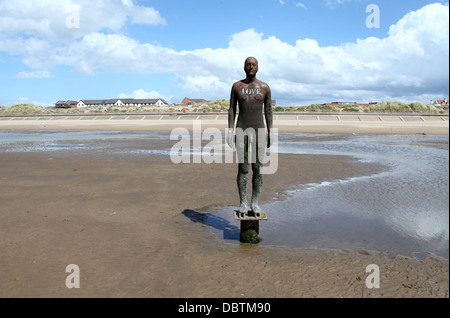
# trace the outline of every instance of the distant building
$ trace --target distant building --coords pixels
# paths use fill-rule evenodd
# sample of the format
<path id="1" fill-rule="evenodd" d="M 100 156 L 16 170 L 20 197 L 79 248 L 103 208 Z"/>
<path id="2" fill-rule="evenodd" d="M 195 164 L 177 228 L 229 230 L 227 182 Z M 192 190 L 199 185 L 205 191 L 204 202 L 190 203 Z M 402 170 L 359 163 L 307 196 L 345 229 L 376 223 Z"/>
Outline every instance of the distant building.
<path id="1" fill-rule="evenodd" d="M 449 104 L 449 99 L 444 99 L 440 100 L 433 100 L 431 101 L 431 105 L 438 106 L 448 106 Z"/>
<path id="2" fill-rule="evenodd" d="M 190 107 L 200 105 L 200 106 L 204 105 L 208 103 L 208 101 L 203 99 L 191 99 L 186 97 L 182 100 L 181 105 Z"/>
<path id="3" fill-rule="evenodd" d="M 135 106 L 140 107 L 149 105 L 150 106 L 166 106 L 169 104 L 165 100 L 160 98 L 156 99 L 140 99 L 124 98 L 120 99 L 119 97 L 115 99 L 101 100 L 81 100 L 77 103 L 77 107 L 81 107 L 80 108 L 89 106 L 92 107 L 125 106 Z"/>
<path id="4" fill-rule="evenodd" d="M 342 102 L 336 101 L 338 102 L 334 102 L 321 104 L 323 106 L 342 106 L 342 108 L 345 108 L 347 106 L 360 106 L 365 107 L 378 104 L 378 102 L 374 101 L 372 101 L 368 103 L 358 103 L 357 101 L 349 102 Z"/>
<path id="5" fill-rule="evenodd" d="M 326 106 L 335 105 L 357 105 L 357 102 L 356 101 L 350 102 L 343 102 L 338 101 L 329 103 L 322 104 Z"/>
<path id="6" fill-rule="evenodd" d="M 68 100 L 66 101 L 59 101 L 55 103 L 55 107 L 58 108 L 76 108 L 78 103 L 79 102 L 75 101 Z"/>

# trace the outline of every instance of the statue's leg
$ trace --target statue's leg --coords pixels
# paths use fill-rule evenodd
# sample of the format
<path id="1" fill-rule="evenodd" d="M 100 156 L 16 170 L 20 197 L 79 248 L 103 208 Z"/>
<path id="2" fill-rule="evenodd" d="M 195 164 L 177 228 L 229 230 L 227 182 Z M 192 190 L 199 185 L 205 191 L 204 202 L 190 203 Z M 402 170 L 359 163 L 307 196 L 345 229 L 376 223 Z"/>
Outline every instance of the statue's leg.
<path id="1" fill-rule="evenodd" d="M 253 175 L 252 178 L 252 190 L 251 209 L 256 213 L 261 213 L 261 209 L 258 202 L 261 189 L 263 182 L 263 177 L 261 173 L 262 167 L 263 166 L 259 163 L 253 163 L 252 166 Z"/>
<path id="2" fill-rule="evenodd" d="M 240 202 L 239 212 L 243 213 L 247 213 L 248 211 L 247 196 L 247 186 L 248 180 L 249 166 L 248 162 L 247 164 L 243 163 L 239 163 L 238 173 L 237 180 L 238 190 L 239 194 Z"/>
<path id="3" fill-rule="evenodd" d="M 238 162 L 238 168 L 237 183 L 240 200 L 239 212 L 247 214 L 248 213 L 247 194 L 247 190 L 248 176 L 250 165 L 248 162 L 248 142 L 246 137 L 244 143 L 244 148 L 241 148 L 244 153 L 243 162 Z"/>
<path id="4" fill-rule="evenodd" d="M 263 182 L 262 168 L 263 168 L 262 162 L 265 154 L 265 134 L 258 134 L 261 139 L 257 137 L 256 148 L 256 162 L 252 163 L 252 170 L 253 174 L 252 179 L 252 191 L 251 208 L 254 213 L 261 213 L 262 211 L 260 207 L 258 202 L 261 189 Z"/>

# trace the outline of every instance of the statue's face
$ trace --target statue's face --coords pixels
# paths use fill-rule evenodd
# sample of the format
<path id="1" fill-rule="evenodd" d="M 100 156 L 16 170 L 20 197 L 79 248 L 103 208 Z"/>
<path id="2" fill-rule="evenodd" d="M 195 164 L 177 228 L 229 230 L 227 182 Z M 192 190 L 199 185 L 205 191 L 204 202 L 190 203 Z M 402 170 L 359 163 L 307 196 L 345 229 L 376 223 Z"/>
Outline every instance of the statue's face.
<path id="1" fill-rule="evenodd" d="M 255 76 L 258 71 L 258 62 L 256 59 L 256 58 L 251 57 L 246 59 L 244 69 L 246 74 L 251 76 Z"/>

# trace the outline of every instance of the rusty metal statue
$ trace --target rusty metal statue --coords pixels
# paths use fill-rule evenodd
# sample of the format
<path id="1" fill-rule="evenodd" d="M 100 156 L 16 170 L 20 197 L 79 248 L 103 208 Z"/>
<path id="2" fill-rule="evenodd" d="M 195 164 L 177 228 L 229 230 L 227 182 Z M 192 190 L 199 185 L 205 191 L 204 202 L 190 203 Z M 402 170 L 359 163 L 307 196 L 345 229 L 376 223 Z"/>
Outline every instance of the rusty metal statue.
<path id="1" fill-rule="evenodd" d="M 247 215 L 249 212 L 257 215 L 262 212 L 259 206 L 258 201 L 263 182 L 262 169 L 262 164 L 266 149 L 266 139 L 267 141 L 267 148 L 270 148 L 273 138 L 271 137 L 273 120 L 271 93 L 270 87 L 265 83 L 257 79 L 256 75 L 258 71 L 258 61 L 255 57 L 250 57 L 245 60 L 244 70 L 246 74 L 246 78 L 233 84 L 231 92 L 230 105 L 228 113 L 228 125 L 227 142 L 230 147 L 233 147 L 233 139 L 235 122 L 237 116 L 235 143 L 238 156 L 238 168 L 237 183 L 240 200 L 239 212 Z M 250 162 L 252 167 L 252 195 L 250 207 L 252 211 L 249 211 L 247 200 L 247 187 Z M 250 147 L 252 156 L 249 159 L 249 149 Z"/>

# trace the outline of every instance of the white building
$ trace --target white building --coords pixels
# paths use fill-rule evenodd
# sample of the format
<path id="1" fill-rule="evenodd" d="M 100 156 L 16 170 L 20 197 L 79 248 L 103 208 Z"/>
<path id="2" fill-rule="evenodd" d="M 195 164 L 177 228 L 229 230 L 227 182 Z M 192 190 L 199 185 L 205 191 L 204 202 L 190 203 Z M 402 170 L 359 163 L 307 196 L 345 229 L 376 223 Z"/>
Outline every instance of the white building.
<path id="1" fill-rule="evenodd" d="M 120 99 L 116 99 L 100 100 L 80 100 L 77 105 L 77 107 L 81 108 L 89 106 L 92 107 L 124 106 L 135 106 L 140 107 L 150 105 L 161 106 L 165 106 L 169 104 L 165 100 L 161 98 L 155 99 L 129 99 L 131 98 Z"/>

